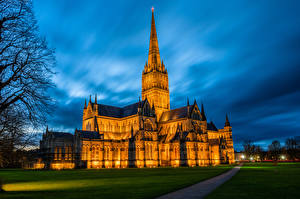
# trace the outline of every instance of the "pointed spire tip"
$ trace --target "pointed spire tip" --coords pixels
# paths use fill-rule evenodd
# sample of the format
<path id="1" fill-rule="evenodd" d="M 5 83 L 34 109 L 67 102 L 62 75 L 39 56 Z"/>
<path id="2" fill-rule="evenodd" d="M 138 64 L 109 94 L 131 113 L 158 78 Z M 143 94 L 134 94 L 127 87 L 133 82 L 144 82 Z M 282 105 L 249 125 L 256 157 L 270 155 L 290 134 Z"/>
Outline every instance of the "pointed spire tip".
<path id="1" fill-rule="evenodd" d="M 230 124 L 227 113 L 226 113 L 225 126 L 230 126 Z"/>
<path id="2" fill-rule="evenodd" d="M 150 38 L 149 50 L 148 57 L 148 65 L 151 66 L 150 69 L 155 70 L 156 70 L 159 68 L 157 67 L 161 65 L 161 63 L 159 51 L 157 36 L 156 28 L 155 25 L 154 12 L 152 11 L 151 27 Z M 151 9 L 154 10 L 154 8 Z"/>

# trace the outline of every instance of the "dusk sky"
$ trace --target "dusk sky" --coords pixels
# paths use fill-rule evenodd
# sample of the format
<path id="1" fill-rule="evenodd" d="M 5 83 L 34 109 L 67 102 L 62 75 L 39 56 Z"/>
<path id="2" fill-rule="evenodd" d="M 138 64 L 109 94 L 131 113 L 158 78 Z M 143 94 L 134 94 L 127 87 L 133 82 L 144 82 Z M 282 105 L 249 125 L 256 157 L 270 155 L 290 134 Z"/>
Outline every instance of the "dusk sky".
<path id="1" fill-rule="evenodd" d="M 235 1 L 187 0 L 126 0 L 114 1 L 36 0 L 33 4 L 41 35 L 47 38 L 50 48 L 55 48 L 57 64 L 54 80 L 56 88 L 49 91 L 51 95 L 57 102 L 57 106 L 48 123 L 50 129 L 71 132 L 76 128 L 81 128 L 82 115 L 84 100 L 97 93 L 99 103 L 117 106 L 123 106 L 136 102 L 141 94 L 141 80 L 143 67 L 147 59 L 150 34 L 151 7 L 154 6 L 160 53 L 169 74 L 171 108 L 185 107 L 187 96 L 192 103 L 196 99 L 199 105 L 203 101 L 208 121 L 213 120 L 218 128 L 223 128 L 227 112 L 232 126 L 235 148 L 239 149 L 244 140 L 250 139 L 265 147 L 275 138 L 282 142 L 289 137 L 300 135 L 300 1 L 269 0 L 264 1 L 240 0 Z"/>

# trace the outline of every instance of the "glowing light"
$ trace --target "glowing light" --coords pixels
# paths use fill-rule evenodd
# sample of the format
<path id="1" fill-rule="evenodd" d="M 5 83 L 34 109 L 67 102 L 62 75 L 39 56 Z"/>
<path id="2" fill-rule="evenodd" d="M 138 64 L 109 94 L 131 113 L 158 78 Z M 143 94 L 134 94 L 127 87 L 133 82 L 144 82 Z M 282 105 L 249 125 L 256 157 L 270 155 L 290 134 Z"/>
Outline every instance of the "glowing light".
<path id="1" fill-rule="evenodd" d="M 245 156 L 243 155 L 240 156 L 242 157 L 240 158 L 245 159 Z"/>
<path id="2" fill-rule="evenodd" d="M 92 164 L 93 168 L 99 168 L 100 162 L 98 161 L 92 161 Z"/>
<path id="3" fill-rule="evenodd" d="M 111 162 L 109 161 L 105 161 L 105 168 L 110 168 L 111 166 Z"/>
<path id="4" fill-rule="evenodd" d="M 287 158 L 283 155 L 281 155 L 281 159 L 284 160 Z"/>
<path id="5" fill-rule="evenodd" d="M 36 169 L 43 169 L 45 165 L 44 163 L 35 163 L 33 168 Z"/>
<path id="6" fill-rule="evenodd" d="M 73 163 L 52 163 L 51 166 L 52 169 L 60 170 L 63 169 L 71 169 L 75 168 L 75 164 Z"/>
<path id="7" fill-rule="evenodd" d="M 250 160 L 253 160 L 253 157 L 250 157 Z"/>
<path id="8" fill-rule="evenodd" d="M 152 5 L 152 9 L 151 7 L 152 12 L 154 12 L 154 7 Z"/>
<path id="9" fill-rule="evenodd" d="M 73 180 L 55 181 L 55 183 L 54 184 L 52 180 L 48 181 L 28 182 L 18 182 L 14 183 L 6 184 L 3 185 L 3 189 L 6 191 L 15 191 L 13 192 L 20 191 L 49 191 L 56 190 L 54 191 L 61 190 L 71 189 L 78 188 L 82 188 L 94 186 L 98 184 L 98 185 L 102 185 L 104 181 L 99 181 L 99 179 L 85 179 L 83 180 Z"/>

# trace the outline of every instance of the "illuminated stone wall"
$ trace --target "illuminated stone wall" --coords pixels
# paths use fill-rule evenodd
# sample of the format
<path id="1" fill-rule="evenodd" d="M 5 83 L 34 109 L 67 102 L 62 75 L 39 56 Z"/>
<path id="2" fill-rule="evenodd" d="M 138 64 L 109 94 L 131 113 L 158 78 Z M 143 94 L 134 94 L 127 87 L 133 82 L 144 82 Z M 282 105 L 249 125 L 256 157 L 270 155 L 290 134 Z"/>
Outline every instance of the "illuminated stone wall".
<path id="1" fill-rule="evenodd" d="M 201 121 L 190 118 L 177 119 L 166 122 L 161 122 L 157 123 L 154 118 L 139 116 L 132 117 L 137 121 L 129 132 L 117 132 L 125 135 L 126 139 L 117 139 L 117 136 L 112 139 L 106 139 L 99 141 L 94 141 L 86 140 L 82 141 L 81 160 L 86 162 L 87 168 L 104 168 L 147 167 L 170 166 L 176 167 L 183 166 L 200 166 L 217 165 L 223 162 L 232 163 L 234 162 L 232 138 L 231 133 L 231 126 L 217 131 L 207 130 L 207 121 Z M 220 149 L 220 138 L 226 138 L 227 143 L 224 144 L 224 149 Z M 100 130 L 105 136 L 106 131 L 101 131 L 101 127 Z M 166 137 L 162 141 L 160 137 Z"/>
<path id="2" fill-rule="evenodd" d="M 114 139 L 112 140 L 128 139 L 130 136 L 131 127 L 135 130 L 138 130 L 139 124 L 139 117 L 136 115 L 125 118 L 119 119 L 113 119 L 101 116 L 97 116 L 96 118 L 99 129 L 99 133 L 104 135 L 105 139 Z M 95 118 L 91 117 L 84 120 L 83 121 L 83 130 L 93 131 L 97 131 L 97 129 L 95 123 Z M 86 128 L 91 125 L 91 128 Z"/>
<path id="3" fill-rule="evenodd" d="M 159 72 L 154 70 L 151 71 L 147 73 L 145 71 L 142 75 L 142 98 L 143 100 L 148 99 L 151 105 L 154 105 L 156 113 L 158 120 L 159 120 L 162 113 L 166 111 L 170 110 L 170 98 L 169 93 L 168 78 L 168 74 L 163 72 Z"/>
<path id="4" fill-rule="evenodd" d="M 225 125 L 224 129 L 220 129 L 217 131 L 208 131 L 208 138 L 211 140 L 218 140 L 219 146 L 220 155 L 220 159 L 222 159 L 224 163 L 228 163 L 231 164 L 235 162 L 234 152 L 232 136 L 232 127 L 228 126 L 227 128 Z"/>
<path id="5" fill-rule="evenodd" d="M 127 138 L 117 139 L 117 136 L 112 139 L 106 139 L 104 136 L 97 139 L 87 139 L 79 137 L 75 134 L 75 141 L 77 144 L 72 144 L 73 148 L 65 142 L 63 145 L 56 142 L 50 147 L 50 151 L 53 151 L 52 158 L 49 168 L 56 169 L 68 169 L 76 167 L 76 153 L 78 153 L 79 160 L 78 165 L 85 168 L 105 168 L 150 167 L 171 166 L 175 167 L 184 166 L 200 166 L 217 165 L 221 163 L 234 163 L 234 154 L 231 131 L 231 127 L 226 127 L 217 131 L 208 130 L 206 121 L 200 121 L 189 118 L 187 118 L 161 123 L 157 123 L 154 118 L 142 116 L 136 116 L 142 124 L 138 124 L 138 130 L 131 129 L 129 132 L 119 132 L 120 135 L 125 134 Z"/>

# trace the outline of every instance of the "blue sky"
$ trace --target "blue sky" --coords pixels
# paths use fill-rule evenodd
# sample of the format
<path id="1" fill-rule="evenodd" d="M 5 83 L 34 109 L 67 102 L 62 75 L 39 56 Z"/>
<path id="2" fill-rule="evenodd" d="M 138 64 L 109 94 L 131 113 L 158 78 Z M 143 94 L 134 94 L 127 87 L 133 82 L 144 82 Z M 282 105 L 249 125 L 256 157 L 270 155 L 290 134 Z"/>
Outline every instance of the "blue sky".
<path id="1" fill-rule="evenodd" d="M 56 88 L 49 91 L 50 95 L 57 101 L 57 107 L 48 122 L 51 129 L 73 132 L 75 128 L 81 128 L 82 111 L 85 99 L 97 93 L 100 103 L 118 106 L 123 106 L 136 102 L 141 94 L 141 75 L 144 64 L 147 59 L 150 33 L 151 7 L 154 6 L 160 53 L 169 73 L 171 108 L 186 106 L 186 98 L 204 103 L 208 120 L 213 120 L 219 129 L 224 127 L 225 115 L 228 112 L 233 129 L 235 147 L 239 149 L 244 140 L 250 139 L 263 146 L 267 146 L 274 138 L 283 141 L 288 137 L 300 135 L 300 26 L 299 1 L 284 1 L 270 0 L 263 1 L 239 0 L 235 1 L 187 0 L 183 1 L 171 0 L 132 0 L 108 1 L 52 0 L 50 1 L 34 1 L 34 8 L 41 34 L 47 39 L 49 46 L 56 49 L 57 65 L 55 69 L 57 73 L 54 78 Z"/>

